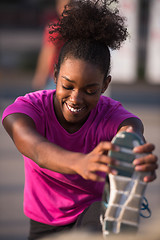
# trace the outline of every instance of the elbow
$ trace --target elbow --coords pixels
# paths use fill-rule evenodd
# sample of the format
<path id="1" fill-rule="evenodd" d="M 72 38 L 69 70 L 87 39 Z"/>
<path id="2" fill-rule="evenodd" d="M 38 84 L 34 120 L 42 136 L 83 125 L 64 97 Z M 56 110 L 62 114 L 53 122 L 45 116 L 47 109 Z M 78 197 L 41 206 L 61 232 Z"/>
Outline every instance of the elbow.
<path id="1" fill-rule="evenodd" d="M 44 147 L 38 144 L 37 148 L 34 149 L 36 149 L 35 153 L 34 158 L 35 163 L 41 168 L 46 169 L 44 168 L 48 169 L 48 160 L 49 156 L 48 155 L 48 151 L 44 151 Z"/>
<path id="2" fill-rule="evenodd" d="M 38 161 L 37 159 L 37 164 L 39 167 L 44 169 L 47 168 L 46 165 L 46 161 L 43 159 L 39 159 Z"/>

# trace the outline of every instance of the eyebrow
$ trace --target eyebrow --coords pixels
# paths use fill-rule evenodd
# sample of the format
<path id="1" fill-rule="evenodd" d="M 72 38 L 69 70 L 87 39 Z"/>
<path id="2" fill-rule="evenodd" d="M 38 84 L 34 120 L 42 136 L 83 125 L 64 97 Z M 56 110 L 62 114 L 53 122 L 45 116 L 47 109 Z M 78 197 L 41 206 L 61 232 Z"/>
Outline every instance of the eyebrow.
<path id="1" fill-rule="evenodd" d="M 62 76 L 62 78 L 63 78 L 69 82 L 74 83 L 76 82 L 73 80 L 71 80 L 65 76 Z M 92 83 L 94 84 L 90 84 L 85 87 L 99 86 L 99 83 Z"/>
<path id="2" fill-rule="evenodd" d="M 70 82 L 75 83 L 75 81 L 73 80 L 71 80 L 65 76 L 62 76 L 62 78 L 64 78 L 66 80 Z"/>

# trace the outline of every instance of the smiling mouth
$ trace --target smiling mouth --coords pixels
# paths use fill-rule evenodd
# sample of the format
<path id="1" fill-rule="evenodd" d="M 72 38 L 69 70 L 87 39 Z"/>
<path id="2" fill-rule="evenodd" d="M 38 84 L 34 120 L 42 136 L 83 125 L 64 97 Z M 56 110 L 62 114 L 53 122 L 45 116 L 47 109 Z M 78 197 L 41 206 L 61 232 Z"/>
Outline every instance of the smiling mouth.
<path id="1" fill-rule="evenodd" d="M 66 103 L 66 105 L 70 112 L 71 111 L 73 113 L 78 113 L 84 109 L 86 107 L 78 108 L 74 108 L 72 107 Z"/>

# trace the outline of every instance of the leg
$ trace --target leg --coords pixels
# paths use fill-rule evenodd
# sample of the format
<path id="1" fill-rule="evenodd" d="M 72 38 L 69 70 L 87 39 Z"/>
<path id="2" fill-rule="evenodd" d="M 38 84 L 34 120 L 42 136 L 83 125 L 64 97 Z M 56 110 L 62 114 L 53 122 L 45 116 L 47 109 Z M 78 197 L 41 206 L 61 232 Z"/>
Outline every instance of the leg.
<path id="1" fill-rule="evenodd" d="M 94 232 L 102 232 L 102 226 L 100 220 L 101 209 L 102 209 L 101 201 L 97 201 L 92 204 L 86 209 L 84 211 L 78 218 L 75 224 L 74 228 L 79 229 L 88 230 Z"/>
<path id="2" fill-rule="evenodd" d="M 30 230 L 28 240 L 33 240 L 38 239 L 43 237 L 48 236 L 51 234 L 56 234 L 56 233 L 65 231 L 71 229 L 75 223 L 72 223 L 68 225 L 64 226 L 53 226 L 49 225 L 34 221 L 35 220 L 30 220 Z"/>

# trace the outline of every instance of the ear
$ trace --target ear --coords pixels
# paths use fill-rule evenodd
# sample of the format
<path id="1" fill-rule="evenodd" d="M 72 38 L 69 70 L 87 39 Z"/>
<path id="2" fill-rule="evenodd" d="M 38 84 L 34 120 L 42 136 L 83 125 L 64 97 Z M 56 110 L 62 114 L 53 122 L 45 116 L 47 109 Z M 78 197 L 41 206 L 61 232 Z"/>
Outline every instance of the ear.
<path id="1" fill-rule="evenodd" d="M 58 76 L 58 72 L 57 65 L 55 64 L 53 76 L 55 84 L 57 84 Z"/>
<path id="2" fill-rule="evenodd" d="M 111 81 L 111 76 L 110 75 L 108 76 L 104 79 L 102 90 L 101 93 L 104 93 L 108 87 Z"/>

